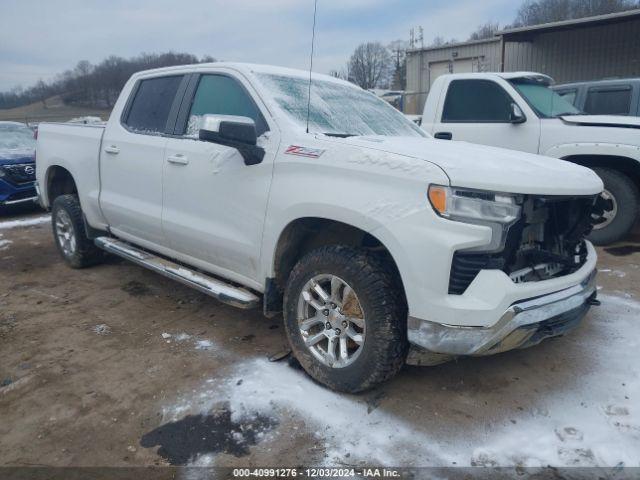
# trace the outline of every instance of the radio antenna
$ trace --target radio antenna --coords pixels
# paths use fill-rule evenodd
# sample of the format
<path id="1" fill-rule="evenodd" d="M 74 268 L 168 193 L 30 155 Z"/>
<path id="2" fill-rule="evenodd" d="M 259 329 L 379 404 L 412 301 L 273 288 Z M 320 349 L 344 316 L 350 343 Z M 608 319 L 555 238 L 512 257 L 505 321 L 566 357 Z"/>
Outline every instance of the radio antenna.
<path id="1" fill-rule="evenodd" d="M 306 133 L 309 133 L 310 114 L 311 96 L 312 79 L 313 63 L 314 54 L 315 38 L 316 22 L 317 10 L 317 4 L 318 0 L 314 0 L 314 13 L 313 20 L 312 39 L 311 46 L 310 63 L 309 76 L 308 95 L 307 116 L 306 129 Z"/>

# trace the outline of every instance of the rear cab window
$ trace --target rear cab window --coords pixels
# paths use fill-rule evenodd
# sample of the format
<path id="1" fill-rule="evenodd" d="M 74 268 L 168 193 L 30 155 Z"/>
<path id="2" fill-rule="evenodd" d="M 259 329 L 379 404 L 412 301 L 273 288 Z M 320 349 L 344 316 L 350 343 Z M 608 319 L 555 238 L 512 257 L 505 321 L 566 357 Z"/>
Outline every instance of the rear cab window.
<path id="1" fill-rule="evenodd" d="M 629 85 L 617 85 L 619 86 L 601 87 L 593 87 L 588 90 L 587 96 L 584 108 L 585 112 L 589 114 L 629 115 L 631 111 L 632 87 Z"/>
<path id="2" fill-rule="evenodd" d="M 173 105 L 179 90 L 184 75 L 167 76 L 140 80 L 132 94 L 132 98 L 123 115 L 122 123 L 132 132 L 143 134 L 162 134 L 173 129 L 168 124 Z"/>
<path id="3" fill-rule="evenodd" d="M 442 123 L 510 123 L 512 98 L 501 86 L 491 80 L 453 80 L 449 85 L 442 113 Z"/>

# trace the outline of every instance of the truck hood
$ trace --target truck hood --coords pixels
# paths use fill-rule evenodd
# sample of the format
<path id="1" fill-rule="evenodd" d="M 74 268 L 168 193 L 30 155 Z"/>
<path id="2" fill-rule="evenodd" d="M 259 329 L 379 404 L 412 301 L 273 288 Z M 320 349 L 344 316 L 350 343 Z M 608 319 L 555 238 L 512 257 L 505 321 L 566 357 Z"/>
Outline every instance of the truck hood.
<path id="1" fill-rule="evenodd" d="M 449 178 L 452 186 L 513 193 L 545 195 L 595 195 L 602 191 L 603 185 L 598 176 L 591 170 L 568 162 L 549 157 L 462 142 L 437 140 L 430 138 L 370 136 L 372 137 L 352 137 L 339 140 L 357 147 L 385 152 L 430 162 L 441 168 Z"/>
<path id="2" fill-rule="evenodd" d="M 631 128 L 640 129 L 640 117 L 605 115 L 572 115 L 570 116 L 561 116 L 560 118 L 566 123 L 585 126 L 610 127 Z"/>
<path id="3" fill-rule="evenodd" d="M 28 150 L 0 150 L 0 165 L 7 165 L 25 163 L 35 163 L 35 149 L 30 149 Z"/>

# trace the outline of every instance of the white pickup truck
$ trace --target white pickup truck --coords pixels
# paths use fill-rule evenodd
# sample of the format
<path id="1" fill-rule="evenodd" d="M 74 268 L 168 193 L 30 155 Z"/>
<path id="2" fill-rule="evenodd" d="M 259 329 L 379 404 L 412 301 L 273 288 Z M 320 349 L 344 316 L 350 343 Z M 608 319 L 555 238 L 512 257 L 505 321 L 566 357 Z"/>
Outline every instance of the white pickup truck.
<path id="1" fill-rule="evenodd" d="M 405 363 L 432 364 L 460 355 L 484 355 L 532 345 L 571 330 L 597 300 L 594 282 L 597 253 L 585 237 L 592 228 L 593 215 L 604 212 L 598 198 L 604 185 L 591 170 L 566 162 L 496 148 L 437 141 L 382 100 L 346 82 L 314 74 L 308 104 L 309 72 L 251 65 L 218 63 L 160 69 L 135 74 L 124 88 L 107 125 L 40 124 L 37 146 L 37 179 L 41 205 L 52 210 L 53 237 L 62 256 L 75 269 L 97 264 L 106 250 L 183 283 L 225 302 L 243 308 L 263 307 L 266 316 L 282 313 L 292 352 L 311 377 L 334 389 L 351 392 L 362 391 L 393 376 Z"/>
<path id="2" fill-rule="evenodd" d="M 421 122 L 422 127 L 437 138 L 444 140 L 458 140 L 539 154 L 564 160 L 593 169 L 603 181 L 605 189 L 602 195 L 607 203 L 606 212 L 589 237 L 597 245 L 606 245 L 623 239 L 633 228 L 640 210 L 640 118 L 608 115 L 584 115 L 569 102 L 551 89 L 552 79 L 546 75 L 528 72 L 507 73 L 478 73 L 443 75 L 435 80 L 428 95 Z"/>

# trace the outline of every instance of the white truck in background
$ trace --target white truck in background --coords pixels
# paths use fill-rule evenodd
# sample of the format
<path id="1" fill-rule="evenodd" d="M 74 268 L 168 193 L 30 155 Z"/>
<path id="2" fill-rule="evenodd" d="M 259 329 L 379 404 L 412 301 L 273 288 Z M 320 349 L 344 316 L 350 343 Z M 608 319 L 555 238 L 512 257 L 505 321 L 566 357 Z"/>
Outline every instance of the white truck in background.
<path id="1" fill-rule="evenodd" d="M 40 124 L 37 146 L 37 179 L 41 204 L 52 211 L 53 237 L 64 260 L 75 269 L 96 265 L 108 251 L 240 308 L 262 308 L 266 315 L 284 314 L 284 325 L 293 354 L 312 377 L 333 389 L 351 392 L 365 390 L 393 376 L 406 363 L 431 364 L 462 355 L 484 355 L 535 345 L 544 339 L 566 333 L 578 324 L 595 300 L 596 251 L 586 238 L 595 216 L 604 213 L 598 197 L 604 185 L 591 170 L 566 162 L 495 148 L 434 140 L 390 105 L 349 83 L 323 75 L 313 75 L 309 105 L 309 72 L 254 65 L 217 63 L 168 68 L 136 73 L 125 86 L 106 125 Z"/>
<path id="2" fill-rule="evenodd" d="M 528 72 L 507 73 L 476 73 L 444 75 L 436 79 L 429 92 L 421 122 L 422 128 L 438 139 L 470 142 L 538 154 L 563 160 L 593 169 L 604 182 L 603 198 L 607 201 L 607 212 L 589 237 L 595 244 L 604 245 L 621 240 L 631 231 L 638 217 L 640 203 L 640 118 L 624 116 L 584 115 L 570 103 L 551 89 L 552 79 L 545 75 Z"/>

